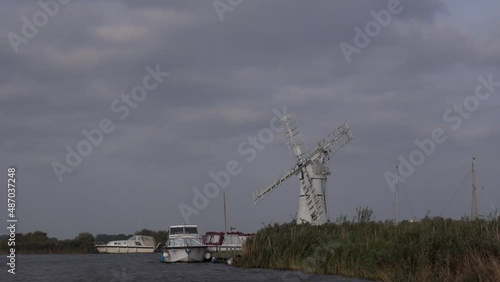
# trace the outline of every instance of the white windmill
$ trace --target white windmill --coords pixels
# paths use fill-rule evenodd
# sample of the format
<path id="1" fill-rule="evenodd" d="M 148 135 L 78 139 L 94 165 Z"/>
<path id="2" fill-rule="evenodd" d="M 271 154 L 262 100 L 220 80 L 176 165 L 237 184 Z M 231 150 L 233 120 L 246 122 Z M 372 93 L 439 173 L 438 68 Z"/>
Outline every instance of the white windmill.
<path id="1" fill-rule="evenodd" d="M 292 168 L 286 171 L 253 194 L 254 204 L 259 203 L 267 195 L 283 182 L 292 176 L 297 174 L 300 181 L 300 192 L 299 207 L 296 220 L 298 224 L 309 222 L 317 225 L 327 223 L 326 188 L 327 175 L 331 174 L 329 167 L 326 164 L 333 154 L 351 140 L 353 137 L 347 124 L 345 123 L 324 139 L 318 142 L 312 150 L 308 152 L 294 115 L 293 113 L 286 116 L 281 120 L 284 124 L 283 130 L 286 142 L 293 157 L 297 159 L 297 164 Z"/>

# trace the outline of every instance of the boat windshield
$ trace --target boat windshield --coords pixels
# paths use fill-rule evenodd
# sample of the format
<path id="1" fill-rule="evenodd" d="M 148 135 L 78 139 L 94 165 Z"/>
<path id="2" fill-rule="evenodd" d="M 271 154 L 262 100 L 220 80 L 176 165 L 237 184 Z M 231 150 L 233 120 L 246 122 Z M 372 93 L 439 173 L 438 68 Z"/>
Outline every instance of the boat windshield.
<path id="1" fill-rule="evenodd" d="M 198 232 L 197 227 L 189 226 L 181 226 L 177 227 L 171 227 L 170 230 L 170 234 L 174 235 L 189 234 L 198 234 Z"/>
<path id="2" fill-rule="evenodd" d="M 170 228 L 170 234 L 174 235 L 175 234 L 183 234 L 184 232 L 183 227 L 172 227 L 174 228 Z"/>
<path id="3" fill-rule="evenodd" d="M 185 233 L 188 234 L 198 234 L 198 232 L 197 227 L 185 227 Z"/>
<path id="4" fill-rule="evenodd" d="M 185 244 L 184 239 L 180 238 L 178 239 L 170 239 L 168 243 L 168 246 L 173 247 L 177 247 L 186 245 Z"/>
<path id="5" fill-rule="evenodd" d="M 194 246 L 203 246 L 203 244 L 201 238 L 177 238 L 175 239 L 169 239 L 168 242 L 168 247 L 175 247 Z"/>
<path id="6" fill-rule="evenodd" d="M 202 246 L 203 244 L 201 238 L 189 238 L 191 239 L 186 239 L 186 242 L 188 246 Z"/>

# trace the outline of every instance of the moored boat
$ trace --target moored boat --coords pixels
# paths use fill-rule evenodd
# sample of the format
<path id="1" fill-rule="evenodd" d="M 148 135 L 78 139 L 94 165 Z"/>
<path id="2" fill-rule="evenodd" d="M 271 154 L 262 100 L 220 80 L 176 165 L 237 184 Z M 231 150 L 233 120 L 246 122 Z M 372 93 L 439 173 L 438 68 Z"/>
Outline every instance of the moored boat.
<path id="1" fill-rule="evenodd" d="M 209 252 L 228 252 L 241 251 L 243 245 L 245 241 L 249 238 L 255 234 L 244 233 L 240 232 L 206 232 L 204 238 L 204 242 L 208 247 Z"/>
<path id="2" fill-rule="evenodd" d="M 197 225 L 177 225 L 169 227 L 169 237 L 162 251 L 160 258 L 161 261 L 169 263 L 174 262 L 202 262 L 211 258 L 211 256 L 207 249 L 207 245 L 204 244 L 202 236 L 198 232 Z"/>
<path id="3" fill-rule="evenodd" d="M 142 253 L 154 253 L 157 246 L 154 238 L 150 236 L 136 235 L 126 240 L 111 241 L 105 244 L 96 244 L 94 247 L 97 253 L 119 254 Z"/>

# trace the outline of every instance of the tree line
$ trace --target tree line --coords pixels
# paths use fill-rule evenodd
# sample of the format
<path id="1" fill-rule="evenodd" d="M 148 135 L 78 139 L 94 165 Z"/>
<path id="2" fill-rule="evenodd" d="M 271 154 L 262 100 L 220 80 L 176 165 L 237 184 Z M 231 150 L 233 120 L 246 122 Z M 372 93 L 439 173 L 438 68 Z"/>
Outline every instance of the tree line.
<path id="1" fill-rule="evenodd" d="M 168 237 L 168 231 L 154 231 L 146 229 L 143 229 L 132 234 L 98 234 L 94 237 L 91 233 L 85 232 L 80 233 L 73 239 L 58 240 L 57 238 L 50 238 L 44 231 L 38 231 L 26 233 L 20 233 L 16 234 L 16 253 L 31 254 L 83 254 L 94 253 L 94 246 L 96 243 L 100 244 L 104 244 L 110 241 L 121 240 L 125 240 L 135 235 L 151 236 L 155 238 L 156 242 L 164 244 Z M 0 253 L 6 253 L 11 248 L 8 244 L 8 236 L 3 234 L 0 238 Z"/>

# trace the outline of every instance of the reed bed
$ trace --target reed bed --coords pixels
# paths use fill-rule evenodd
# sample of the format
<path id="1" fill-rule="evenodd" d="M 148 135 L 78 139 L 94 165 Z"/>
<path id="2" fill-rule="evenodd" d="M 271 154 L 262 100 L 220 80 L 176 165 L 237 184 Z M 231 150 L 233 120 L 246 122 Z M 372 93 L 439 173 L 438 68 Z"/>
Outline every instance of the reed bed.
<path id="1" fill-rule="evenodd" d="M 481 220 L 432 218 L 427 217 L 417 222 L 404 221 L 398 224 L 388 221 L 370 221 L 371 211 L 368 217 L 358 217 L 352 221 L 343 220 L 318 226 L 291 223 L 280 225 L 268 226 L 258 231 L 255 236 L 247 241 L 242 251 L 242 256 L 237 266 L 249 268 L 266 268 L 288 270 L 297 270 L 317 274 L 331 274 L 384 281 L 500 281 L 500 224 L 498 219 Z"/>

